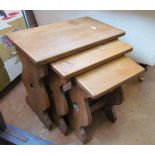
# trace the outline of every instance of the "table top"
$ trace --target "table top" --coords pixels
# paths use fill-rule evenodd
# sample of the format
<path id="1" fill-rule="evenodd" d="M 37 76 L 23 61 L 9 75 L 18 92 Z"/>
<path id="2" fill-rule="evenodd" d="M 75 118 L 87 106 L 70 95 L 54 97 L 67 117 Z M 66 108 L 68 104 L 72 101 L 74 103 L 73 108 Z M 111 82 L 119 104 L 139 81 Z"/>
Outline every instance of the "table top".
<path id="1" fill-rule="evenodd" d="M 132 50 L 132 47 L 128 44 L 119 40 L 115 40 L 92 48 L 75 54 L 64 58 L 52 63 L 51 64 L 52 69 L 56 72 L 63 78 L 65 79 L 73 77 L 79 74 L 87 71 L 95 67 L 103 64 L 121 56 Z"/>
<path id="2" fill-rule="evenodd" d="M 129 58 L 125 56 L 123 56 L 121 57 L 116 59 L 100 66 L 91 70 L 76 77 L 75 79 L 77 82 L 81 87 L 83 89 L 94 99 L 103 95 L 109 91 L 115 88 L 120 85 L 127 80 L 143 72 L 144 72 L 144 68 L 143 68 L 135 62 Z"/>
<path id="3" fill-rule="evenodd" d="M 50 24 L 33 28 L 23 30 L 15 32 L 8 34 L 8 38 L 29 57 L 32 61 L 38 65 L 42 65 L 52 61 L 60 59 L 77 52 L 82 51 L 110 40 L 115 39 L 125 34 L 125 32 L 119 29 L 113 27 L 109 25 L 96 20 L 89 17 L 83 17 L 81 18 L 69 20 L 63 22 Z"/>

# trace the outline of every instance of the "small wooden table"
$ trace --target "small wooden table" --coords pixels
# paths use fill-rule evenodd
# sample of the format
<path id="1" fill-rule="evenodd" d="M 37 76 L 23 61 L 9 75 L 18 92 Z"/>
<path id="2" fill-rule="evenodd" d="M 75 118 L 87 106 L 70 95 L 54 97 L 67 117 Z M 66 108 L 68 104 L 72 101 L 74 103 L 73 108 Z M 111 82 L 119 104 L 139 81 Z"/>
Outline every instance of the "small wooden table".
<path id="1" fill-rule="evenodd" d="M 130 51 L 131 47 L 127 44 L 126 44 L 117 40 L 106 44 L 102 45 L 102 49 L 101 51 L 96 47 L 92 54 L 92 49 L 87 51 L 80 54 L 76 54 L 60 60 L 55 63 L 51 63 L 51 66 L 63 77 L 54 76 L 57 78 L 51 78 L 51 80 L 55 86 L 54 99 L 55 97 L 57 110 L 59 115 L 61 111 L 64 111 L 66 104 L 64 104 L 63 97 L 56 95 L 55 92 L 57 92 L 57 94 L 61 94 L 60 90 L 55 89 L 65 85 L 65 81 L 72 81 L 72 86 L 69 91 L 69 95 L 70 99 L 68 99 L 68 105 L 70 108 L 70 122 L 76 134 L 84 144 L 87 140 L 87 134 L 85 128 L 90 125 L 92 121 L 92 117 L 91 113 L 98 109 L 102 109 L 107 117 L 111 122 L 115 122 L 117 118 L 116 114 L 113 107 L 122 103 L 123 99 L 123 94 L 121 90 L 121 85 L 129 79 L 135 76 L 137 76 L 143 73 L 144 69 L 139 65 L 135 62 L 122 54 L 126 51 Z M 113 57 L 115 52 L 120 56 L 112 60 L 105 63 L 104 60 L 106 60 L 107 56 L 111 56 L 110 51 L 113 53 L 111 58 Z M 101 59 L 103 64 L 96 65 Z M 101 52 L 105 53 L 101 54 L 100 57 L 95 56 Z M 85 72 L 81 74 L 76 74 L 81 71 L 81 70 Z M 95 67 L 87 71 L 88 67 L 89 68 L 93 66 Z M 95 55 L 95 52 L 97 49 L 99 50 Z M 86 53 L 87 57 L 85 59 L 84 57 Z M 116 49 L 115 43 L 117 43 L 117 47 Z M 108 46 L 113 45 L 112 48 Z M 107 49 L 104 51 L 103 49 Z M 80 65 L 76 64 L 80 63 Z M 61 83 L 58 82 L 61 81 Z"/>
<path id="2" fill-rule="evenodd" d="M 126 33 L 119 29 L 113 27 L 109 25 L 88 17 L 77 18 L 79 19 L 68 20 L 63 22 L 51 24 L 34 28 L 29 29 L 15 32 L 8 34 L 8 38 L 16 45 L 19 56 L 22 62 L 23 67 L 22 78 L 27 91 L 27 102 L 36 113 L 47 128 L 51 128 L 52 122 L 48 114 L 51 107 L 51 103 L 47 92 L 46 83 L 46 79 L 48 75 L 48 63 L 59 59 L 93 47 L 107 42 L 116 39 L 121 36 L 122 36 Z"/>

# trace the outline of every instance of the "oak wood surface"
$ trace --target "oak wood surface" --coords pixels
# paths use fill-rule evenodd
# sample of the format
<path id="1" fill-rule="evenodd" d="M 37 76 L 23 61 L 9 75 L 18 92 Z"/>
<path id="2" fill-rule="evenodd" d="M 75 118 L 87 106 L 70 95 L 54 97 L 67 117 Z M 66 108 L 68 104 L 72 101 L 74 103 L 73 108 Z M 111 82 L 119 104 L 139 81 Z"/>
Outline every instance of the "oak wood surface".
<path id="1" fill-rule="evenodd" d="M 91 70 L 76 77 L 75 79 L 81 87 L 82 88 L 93 98 L 97 98 L 97 97 L 101 96 L 110 90 L 118 86 L 130 78 L 135 76 L 143 72 L 144 72 L 144 68 L 143 68 L 139 65 L 129 58 L 125 56 L 123 56 L 121 57 L 116 59 Z"/>
<path id="2" fill-rule="evenodd" d="M 48 74 L 48 69 L 46 65 L 44 66 L 37 66 L 35 65 L 25 57 L 24 53 L 17 48 L 18 54 L 22 62 L 23 67 L 22 76 L 22 80 L 27 91 L 27 95 L 26 100 L 27 102 L 40 119 L 49 130 L 52 126 L 52 122 L 49 116 L 48 115 L 47 111 L 50 107 L 50 101 L 46 90 L 45 83 L 45 78 Z"/>
<path id="3" fill-rule="evenodd" d="M 67 55 L 87 49 L 99 44 L 104 43 L 110 40 L 115 39 L 125 34 L 125 32 L 119 29 L 113 27 L 109 25 L 98 21 L 89 17 L 84 17 L 76 19 L 75 19 L 62 22 L 58 23 L 50 24 L 34 28 L 22 30 L 17 32 L 15 32 L 8 34 L 8 38 L 17 46 L 35 63 L 40 64 L 44 64 L 57 59 L 65 57 Z"/>
<path id="4" fill-rule="evenodd" d="M 81 89 L 78 85 L 74 85 L 74 86 L 70 92 L 70 95 L 73 109 L 72 107 L 70 111 L 70 119 L 71 127 L 74 129 L 75 133 L 79 139 L 80 139 L 82 143 L 84 143 L 86 142 L 88 137 L 87 136 L 85 129 L 85 127 L 89 126 L 92 122 L 92 117 L 88 101 L 88 97 L 89 97 L 86 92 Z"/>
<path id="5" fill-rule="evenodd" d="M 132 47 L 126 43 L 123 42 L 118 40 L 115 40 L 110 42 L 87 50 L 70 56 L 66 57 L 63 59 L 51 63 L 51 67 L 63 78 L 68 78 L 73 77 L 81 73 L 89 70 L 97 66 L 109 61 L 113 59 L 121 56 L 132 50 Z"/>
<path id="6" fill-rule="evenodd" d="M 79 85 L 75 84 L 70 92 L 70 96 L 72 107 L 70 110 L 70 123 L 75 132 L 75 133 L 82 143 L 86 143 L 91 137 L 90 133 L 87 132 L 89 131 L 85 129 L 89 129 L 87 128 L 92 122 L 93 117 L 92 116 L 92 112 L 97 110 L 98 109 L 102 109 L 106 116 L 112 123 L 116 121 L 117 119 L 116 113 L 113 106 L 121 104 L 123 100 L 123 96 L 122 92 L 121 87 L 116 88 L 112 91 L 95 100 L 92 100 L 87 92 L 82 89 L 81 89 Z"/>
<path id="7" fill-rule="evenodd" d="M 65 97 L 65 95 L 63 90 L 63 86 L 66 82 L 67 84 L 67 81 L 63 81 L 62 78 L 61 78 L 56 74 L 51 71 L 49 74 L 48 79 L 49 77 L 48 84 L 49 85 L 51 92 L 52 90 L 53 96 L 53 98 L 56 103 L 55 102 L 57 113 L 58 115 L 63 116 L 67 114 L 69 110 L 67 101 Z"/>

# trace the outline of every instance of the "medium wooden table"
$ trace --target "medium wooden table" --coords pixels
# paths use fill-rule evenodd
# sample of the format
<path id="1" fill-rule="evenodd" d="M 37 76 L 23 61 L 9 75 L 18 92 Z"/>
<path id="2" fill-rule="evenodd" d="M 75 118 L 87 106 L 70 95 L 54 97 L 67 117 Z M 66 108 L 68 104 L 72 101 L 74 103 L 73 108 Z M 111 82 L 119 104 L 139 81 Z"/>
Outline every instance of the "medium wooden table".
<path id="1" fill-rule="evenodd" d="M 102 65 L 103 65 L 108 62 L 118 58 L 131 51 L 132 47 L 126 43 L 123 42 L 119 40 L 115 40 L 104 44 L 96 46 L 90 49 L 72 55 L 56 61 L 51 63 L 51 67 L 52 71 L 50 70 L 48 77 L 49 92 L 52 92 L 52 97 L 54 100 L 53 105 L 55 105 L 55 110 L 57 113 L 57 118 L 55 124 L 59 127 L 62 121 L 61 122 L 62 119 L 66 120 L 66 116 L 68 116 L 72 108 L 71 104 L 70 103 L 70 92 L 74 86 L 76 76 L 77 76 L 93 69 Z M 60 128 L 62 132 L 65 133 L 64 131 L 66 131 L 66 128 Z M 93 83 L 94 87 L 96 87 L 95 83 Z M 89 77 L 87 77 L 88 79 L 89 81 Z M 96 78 L 98 77 L 93 77 Z"/>
<path id="2" fill-rule="evenodd" d="M 49 112 L 51 106 L 51 102 L 48 95 L 46 85 L 46 79 L 48 75 L 48 63 L 82 51 L 107 42 L 116 39 L 121 36 L 122 36 L 126 33 L 121 30 L 91 18 L 87 17 L 77 18 L 79 19 L 68 20 L 63 22 L 46 25 L 21 31 L 15 32 L 8 34 L 8 37 L 15 45 L 23 66 L 22 78 L 27 91 L 27 102 L 39 117 L 46 127 L 50 128 L 52 124 L 51 120 L 47 112 Z"/>
<path id="3" fill-rule="evenodd" d="M 120 105 L 123 101 L 123 93 L 121 87 L 123 83 L 130 79 L 143 73 L 144 69 L 134 61 L 123 55 L 127 50 L 128 52 L 132 49 L 129 45 L 119 41 L 120 40 L 116 40 L 96 47 L 81 53 L 72 55 L 60 60 L 56 61 L 55 63 L 51 63 L 51 66 L 60 76 L 52 74 L 55 78 L 51 77 L 51 80 L 49 80 L 49 84 L 53 83 L 55 90 L 53 96 L 57 102 L 55 102 L 59 116 L 64 110 L 66 115 L 68 113 L 65 111 L 67 104 L 61 95 L 63 91 L 60 92 L 59 88 L 69 81 L 72 85 L 69 91 L 68 103 L 69 109 L 68 115 L 70 116 L 70 124 L 74 130 L 77 136 L 81 140 L 82 144 L 86 142 L 88 138 L 87 133 L 85 129 L 91 124 L 92 120 L 92 115 L 91 113 L 99 109 L 102 109 L 106 116 L 111 122 L 115 122 L 117 118 L 114 108 L 115 105 Z"/>

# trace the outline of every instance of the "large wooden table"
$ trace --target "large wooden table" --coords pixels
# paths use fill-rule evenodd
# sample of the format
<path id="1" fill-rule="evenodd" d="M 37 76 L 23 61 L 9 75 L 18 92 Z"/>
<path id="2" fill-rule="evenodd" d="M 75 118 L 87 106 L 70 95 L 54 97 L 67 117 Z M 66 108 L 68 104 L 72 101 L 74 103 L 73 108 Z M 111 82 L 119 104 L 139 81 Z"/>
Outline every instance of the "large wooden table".
<path id="1" fill-rule="evenodd" d="M 15 45 L 23 66 L 22 78 L 27 91 L 27 101 L 28 103 L 36 113 L 42 121 L 47 128 L 51 127 L 52 123 L 47 112 L 49 112 L 51 106 L 51 102 L 49 98 L 49 94 L 47 93 L 46 82 L 48 74 L 48 64 L 54 61 L 76 53 L 81 52 L 88 49 L 115 39 L 125 34 L 125 32 L 119 29 L 115 28 L 111 26 L 88 17 L 85 17 L 52 24 L 15 32 L 8 34 L 8 37 Z"/>
<path id="2" fill-rule="evenodd" d="M 60 23 L 56 23 L 29 29 L 28 30 L 24 30 L 9 34 L 8 37 L 13 41 L 15 45 L 21 49 L 23 53 L 27 55 L 35 64 L 40 65 L 47 64 L 47 63 L 64 57 L 70 54 L 84 50 L 99 44 L 104 43 L 113 39 L 115 39 L 125 34 L 125 32 L 121 30 L 100 22 L 94 19 L 88 17 L 84 17 L 78 19 L 70 20 Z"/>

